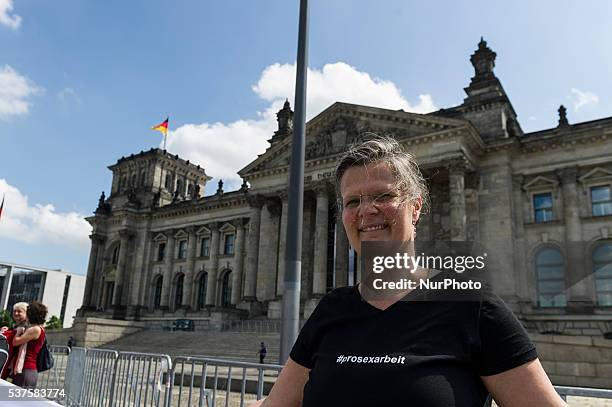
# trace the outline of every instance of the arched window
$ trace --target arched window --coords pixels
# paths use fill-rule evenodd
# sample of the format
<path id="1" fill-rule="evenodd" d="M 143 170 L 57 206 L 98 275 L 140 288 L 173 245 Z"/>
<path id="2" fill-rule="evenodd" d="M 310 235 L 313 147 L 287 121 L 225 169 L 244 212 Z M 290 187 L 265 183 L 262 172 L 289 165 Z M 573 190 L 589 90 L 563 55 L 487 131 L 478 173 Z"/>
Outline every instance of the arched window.
<path id="1" fill-rule="evenodd" d="M 538 304 L 541 307 L 566 307 L 564 259 L 560 251 L 555 248 L 546 248 L 541 250 L 536 254 L 535 261 L 536 276 L 537 282 Z"/>
<path id="2" fill-rule="evenodd" d="M 156 309 L 160 308 L 162 291 L 163 279 L 163 278 L 160 274 L 155 281 L 153 295 L 153 305 L 155 309 Z"/>
<path id="3" fill-rule="evenodd" d="M 137 181 L 137 177 L 136 173 L 133 173 L 131 176 L 130 183 L 130 187 L 136 187 Z"/>
<path id="4" fill-rule="evenodd" d="M 187 193 L 188 197 L 192 197 L 193 191 L 193 184 L 189 183 L 191 184 L 188 184 L 187 189 Z"/>
<path id="5" fill-rule="evenodd" d="M 144 186 L 145 184 L 145 180 L 146 174 L 144 170 L 143 169 L 140 173 L 139 180 L 139 186 Z"/>
<path id="6" fill-rule="evenodd" d="M 175 309 L 177 309 L 181 307 L 183 299 L 183 292 L 184 274 L 180 274 L 177 278 L 176 280 L 175 295 L 175 300 L 174 305 Z"/>
<path id="7" fill-rule="evenodd" d="M 198 309 L 203 309 L 205 306 L 206 301 L 207 281 L 208 273 L 203 273 L 200 278 L 198 284 Z"/>
<path id="8" fill-rule="evenodd" d="M 223 277 L 222 284 L 221 306 L 224 307 L 229 307 L 231 303 L 231 292 L 232 288 L 231 283 L 231 271 L 227 271 Z"/>
<path id="9" fill-rule="evenodd" d="M 126 175 L 124 175 L 121 180 L 121 181 L 120 185 L 122 186 L 121 189 L 124 190 L 128 188 L 128 186 L 127 184 L 128 180 Z"/>
<path id="10" fill-rule="evenodd" d="M 596 247 L 592 254 L 593 271 L 595 279 L 595 286 L 597 302 L 597 305 L 602 306 L 612 306 L 612 242 L 607 242 Z"/>
<path id="11" fill-rule="evenodd" d="M 178 179 L 176 185 L 176 190 L 177 190 L 179 195 L 182 195 L 183 193 L 183 184 L 182 180 Z"/>

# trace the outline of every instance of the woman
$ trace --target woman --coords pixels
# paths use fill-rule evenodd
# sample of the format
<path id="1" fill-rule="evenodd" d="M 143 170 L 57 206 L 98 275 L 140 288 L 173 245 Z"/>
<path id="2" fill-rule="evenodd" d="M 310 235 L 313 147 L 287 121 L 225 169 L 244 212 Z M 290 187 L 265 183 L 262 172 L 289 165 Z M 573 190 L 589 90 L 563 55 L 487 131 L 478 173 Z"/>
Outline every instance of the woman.
<path id="1" fill-rule="evenodd" d="M 9 358 L 1 374 L 1 379 L 5 379 L 9 376 L 9 371 L 15 359 L 16 350 L 12 343 L 12 341 L 15 335 L 23 333 L 28 324 L 26 312 L 27 314 L 28 303 L 24 302 L 17 302 L 13 307 L 12 318 L 14 322 L 13 328 L 3 327 L 0 330 L 7 340 L 9 347 L 8 354 L 9 352 Z"/>
<path id="2" fill-rule="evenodd" d="M 27 309 L 27 316 L 30 326 L 20 335 L 14 337 L 12 342 L 14 347 L 18 347 L 25 344 L 26 348 L 23 357 L 17 357 L 14 361 L 13 368 L 11 376 L 15 385 L 25 388 L 32 388 L 36 387 L 38 375 L 37 366 L 37 359 L 45 340 L 45 331 L 42 325 L 46 322 L 47 307 L 39 302 L 35 301 L 30 303 Z"/>
<path id="3" fill-rule="evenodd" d="M 398 301 L 411 293 L 407 289 L 392 298 L 372 299 L 364 298 L 360 286 L 335 289 L 323 298 L 301 331 L 286 363 L 268 397 L 258 404 L 266 407 L 309 406 L 467 406 L 482 407 L 489 392 L 500 406 L 566 406 L 556 393 L 537 358 L 535 348 L 517 319 L 498 297 L 488 292 L 483 293 L 481 301 L 448 302 Z M 391 137 L 377 137 L 352 148 L 342 157 L 336 171 L 336 187 L 342 203 L 342 221 L 351 245 L 360 255 L 362 241 L 414 241 L 416 226 L 427 198 L 427 189 L 414 159 Z"/>

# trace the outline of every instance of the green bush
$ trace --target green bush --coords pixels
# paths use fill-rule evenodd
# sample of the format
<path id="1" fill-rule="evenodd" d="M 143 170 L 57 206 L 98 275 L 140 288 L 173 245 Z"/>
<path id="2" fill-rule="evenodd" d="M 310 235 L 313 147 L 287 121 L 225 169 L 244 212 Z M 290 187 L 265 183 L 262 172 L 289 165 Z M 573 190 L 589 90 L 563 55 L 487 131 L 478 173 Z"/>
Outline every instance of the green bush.
<path id="1" fill-rule="evenodd" d="M 56 316 L 51 316 L 49 320 L 47 322 L 45 326 L 48 330 L 57 329 L 62 329 L 63 325 L 62 320 Z"/>

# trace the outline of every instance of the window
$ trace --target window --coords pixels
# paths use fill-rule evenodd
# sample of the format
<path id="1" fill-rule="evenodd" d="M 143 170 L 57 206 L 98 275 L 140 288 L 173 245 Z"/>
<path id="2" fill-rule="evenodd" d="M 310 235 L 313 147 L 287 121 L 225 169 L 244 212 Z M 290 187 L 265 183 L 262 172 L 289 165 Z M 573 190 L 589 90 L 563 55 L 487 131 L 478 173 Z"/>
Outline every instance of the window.
<path id="1" fill-rule="evenodd" d="M 166 174 L 165 181 L 164 185 L 167 190 L 172 191 L 173 181 L 173 174 L 168 172 Z"/>
<path id="2" fill-rule="evenodd" d="M 180 274 L 176 280 L 175 295 L 174 309 L 178 309 L 181 307 L 183 299 L 183 292 L 184 274 Z"/>
<path id="3" fill-rule="evenodd" d="M 157 261 L 163 261 L 165 257 L 166 243 L 164 242 L 160 243 L 159 242 L 157 256 Z"/>
<path id="4" fill-rule="evenodd" d="M 202 309 L 205 308 L 206 297 L 207 285 L 207 278 L 208 274 L 207 273 L 203 273 L 200 278 L 199 280 L 198 287 L 198 309 Z"/>
<path id="5" fill-rule="evenodd" d="M 69 291 L 71 279 L 71 275 L 67 275 L 65 281 L 62 303 L 60 314 L 60 319 L 63 323 L 65 316 L 66 306 L 68 298 Z"/>
<path id="6" fill-rule="evenodd" d="M 223 277 L 222 284 L 222 291 L 221 306 L 224 307 L 229 307 L 231 303 L 231 294 L 232 288 L 231 275 L 231 271 L 227 271 Z"/>
<path id="7" fill-rule="evenodd" d="M 111 264 L 113 265 L 117 265 L 118 263 L 120 247 L 120 246 L 118 243 L 113 250 L 111 260 Z"/>
<path id="8" fill-rule="evenodd" d="M 201 247 L 200 256 L 204 257 L 208 257 L 210 253 L 210 238 L 206 237 L 201 239 Z"/>
<path id="9" fill-rule="evenodd" d="M 612 306 L 612 242 L 608 242 L 597 247 L 593 252 L 592 256 L 593 270 L 595 277 L 595 285 L 597 301 L 597 305 L 604 306 Z"/>
<path id="10" fill-rule="evenodd" d="M 229 255 L 235 254 L 234 253 L 234 235 L 232 234 L 227 234 L 229 235 L 225 235 L 224 246 L 224 254 Z"/>
<path id="11" fill-rule="evenodd" d="M 163 278 L 162 276 L 158 276 L 155 282 L 154 289 L 154 294 L 153 298 L 154 298 L 153 304 L 155 309 L 156 309 L 160 308 L 162 291 L 163 282 Z"/>
<path id="12" fill-rule="evenodd" d="M 187 240 L 180 240 L 178 246 L 178 253 L 177 258 L 180 259 L 184 259 L 186 258 L 187 250 Z"/>
<path id="13" fill-rule="evenodd" d="M 553 213 L 552 210 L 553 205 L 551 193 L 543 193 L 539 194 L 533 194 L 534 214 L 534 222 L 538 223 L 551 221 Z"/>
<path id="14" fill-rule="evenodd" d="M 535 260 L 537 284 L 538 304 L 541 307 L 562 307 L 566 306 L 565 284 L 564 258 L 558 249 L 551 248 L 547 248 L 538 252 Z"/>
<path id="15" fill-rule="evenodd" d="M 145 184 L 145 177 L 146 175 L 144 170 L 140 172 L 139 185 L 140 186 L 144 186 Z"/>
<path id="16" fill-rule="evenodd" d="M 592 215 L 595 216 L 599 216 L 612 215 L 612 199 L 611 190 L 610 186 L 599 186 L 595 187 L 591 187 L 591 193 Z"/>

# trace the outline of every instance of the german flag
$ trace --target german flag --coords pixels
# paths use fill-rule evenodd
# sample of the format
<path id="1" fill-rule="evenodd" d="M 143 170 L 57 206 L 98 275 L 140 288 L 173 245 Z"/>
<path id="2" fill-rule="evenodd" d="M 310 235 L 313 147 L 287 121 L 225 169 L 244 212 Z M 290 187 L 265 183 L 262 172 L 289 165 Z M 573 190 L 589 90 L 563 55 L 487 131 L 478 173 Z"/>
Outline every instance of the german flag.
<path id="1" fill-rule="evenodd" d="M 159 131 L 165 136 L 167 135 L 168 129 L 169 117 L 167 117 L 163 122 L 158 125 L 151 128 L 153 130 Z"/>

